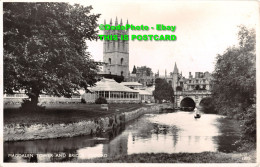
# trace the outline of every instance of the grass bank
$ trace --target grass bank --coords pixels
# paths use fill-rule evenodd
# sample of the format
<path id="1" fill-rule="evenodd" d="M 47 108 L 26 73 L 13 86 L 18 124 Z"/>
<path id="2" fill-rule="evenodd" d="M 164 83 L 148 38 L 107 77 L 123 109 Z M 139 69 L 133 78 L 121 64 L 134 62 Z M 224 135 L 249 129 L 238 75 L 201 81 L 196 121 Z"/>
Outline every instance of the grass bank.
<path id="1" fill-rule="evenodd" d="M 93 119 L 100 117 L 126 112 L 129 112 L 145 106 L 147 104 L 109 104 L 109 109 L 108 111 L 100 109 L 100 104 L 51 104 L 46 106 L 46 111 L 30 112 L 21 112 L 19 109 L 19 105 L 4 106 L 4 124 L 22 124 L 26 125 L 39 124 L 39 123 L 44 124 L 55 124 L 64 123 L 66 124 L 75 122 L 79 122 L 84 120 Z"/>
<path id="2" fill-rule="evenodd" d="M 94 163 L 255 163 L 256 161 L 256 151 L 252 151 L 248 153 L 231 153 L 213 152 L 191 153 L 173 153 L 175 154 L 159 153 L 156 154 L 152 153 L 136 154 L 120 156 L 112 157 L 108 157 L 98 158 L 87 160 L 77 160 L 77 162 Z"/>
<path id="3" fill-rule="evenodd" d="M 70 137 L 84 135 L 97 134 L 109 131 L 114 130 L 118 127 L 123 127 L 127 122 L 137 118 L 142 115 L 148 113 L 154 113 L 159 111 L 159 106 L 155 105 L 130 104 L 116 105 L 111 104 L 109 111 L 100 109 L 100 105 L 84 105 L 86 106 L 80 110 L 78 105 L 74 110 L 71 106 L 67 106 L 67 109 L 61 107 L 48 109 L 41 111 L 27 113 L 18 109 L 13 109 L 7 112 L 8 117 L 4 116 L 5 123 L 4 126 L 4 141 L 16 141 L 29 140 L 44 139 L 66 137 Z"/>

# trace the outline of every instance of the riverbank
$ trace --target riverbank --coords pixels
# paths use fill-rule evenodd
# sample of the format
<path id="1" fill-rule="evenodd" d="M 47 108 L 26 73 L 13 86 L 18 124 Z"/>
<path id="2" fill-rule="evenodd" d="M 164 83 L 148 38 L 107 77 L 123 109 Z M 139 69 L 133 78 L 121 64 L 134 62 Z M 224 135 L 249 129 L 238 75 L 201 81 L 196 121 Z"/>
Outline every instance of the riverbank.
<path id="1" fill-rule="evenodd" d="M 256 163 L 256 152 L 255 150 L 247 153 L 243 152 L 244 153 L 236 153 L 238 152 L 232 153 L 213 152 L 191 153 L 173 153 L 175 154 L 159 153 L 156 154 L 152 153 L 136 154 L 119 156 L 98 158 L 86 160 L 77 160 L 77 162 L 92 163 Z"/>
<path id="2" fill-rule="evenodd" d="M 75 136 L 95 134 L 102 133 L 115 129 L 117 127 L 122 126 L 126 123 L 141 116 L 141 115 L 149 113 L 159 113 L 160 106 L 156 104 L 150 105 L 141 105 L 143 106 L 138 105 L 136 110 L 136 106 L 132 106 L 132 111 L 131 108 L 127 108 L 128 104 L 125 104 L 126 111 L 119 107 L 112 110 L 115 112 L 108 112 L 104 114 L 96 114 L 95 110 L 91 112 L 96 115 L 94 118 L 89 116 L 85 113 L 85 117 L 80 118 L 81 121 L 75 122 L 67 122 L 64 120 L 57 115 L 55 118 L 59 119 L 60 123 L 40 123 L 40 116 L 38 116 L 39 119 L 37 123 L 26 124 L 26 120 L 22 123 L 11 123 L 7 124 L 5 119 L 4 130 L 4 141 L 20 141 L 24 140 L 47 139 L 52 138 L 71 137 Z M 65 115 L 78 118 L 79 117 L 75 111 L 72 111 L 73 115 L 67 110 Z M 32 117 L 32 115 L 26 115 L 26 117 Z M 106 112 L 105 110 L 101 112 Z"/>
<path id="3" fill-rule="evenodd" d="M 78 122 L 82 121 L 111 115 L 116 114 L 132 111 L 146 106 L 146 104 L 108 104 L 109 109 L 107 110 L 101 109 L 100 104 L 77 104 L 73 103 L 69 104 L 45 104 L 45 110 L 41 111 L 32 111 L 34 112 L 26 111 L 20 111 L 19 108 L 22 105 L 4 105 L 4 125 L 11 124 L 20 124 L 26 126 L 36 124 L 56 124 L 65 123 L 65 124 Z"/>

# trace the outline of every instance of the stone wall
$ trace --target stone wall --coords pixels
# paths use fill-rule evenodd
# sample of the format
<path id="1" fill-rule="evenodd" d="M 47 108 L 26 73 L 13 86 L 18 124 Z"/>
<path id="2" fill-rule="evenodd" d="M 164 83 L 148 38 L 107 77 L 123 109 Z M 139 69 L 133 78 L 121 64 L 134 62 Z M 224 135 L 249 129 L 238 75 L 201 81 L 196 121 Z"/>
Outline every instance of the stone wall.
<path id="1" fill-rule="evenodd" d="M 4 126 L 4 141 L 12 141 L 27 140 L 44 139 L 51 138 L 70 137 L 82 135 L 87 135 L 105 132 L 115 129 L 116 127 L 124 125 L 127 122 L 137 118 L 142 115 L 148 113 L 159 113 L 159 106 L 157 105 L 151 106 L 143 107 L 133 111 L 117 114 L 105 117 L 101 117 L 93 120 L 88 120 L 74 123 L 66 124 L 35 124 L 27 126 L 16 124 L 9 124 Z"/>

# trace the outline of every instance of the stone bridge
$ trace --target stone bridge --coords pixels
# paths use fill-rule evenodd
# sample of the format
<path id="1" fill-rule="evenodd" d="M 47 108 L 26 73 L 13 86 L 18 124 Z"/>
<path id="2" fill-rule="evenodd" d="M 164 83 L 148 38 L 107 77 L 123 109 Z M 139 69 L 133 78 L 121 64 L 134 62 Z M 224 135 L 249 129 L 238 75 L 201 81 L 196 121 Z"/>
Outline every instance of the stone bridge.
<path id="1" fill-rule="evenodd" d="M 175 107 L 193 107 L 198 106 L 202 100 L 203 99 L 211 96 L 211 92 L 208 90 L 194 90 L 190 91 L 176 91 L 174 95 L 175 97 Z"/>

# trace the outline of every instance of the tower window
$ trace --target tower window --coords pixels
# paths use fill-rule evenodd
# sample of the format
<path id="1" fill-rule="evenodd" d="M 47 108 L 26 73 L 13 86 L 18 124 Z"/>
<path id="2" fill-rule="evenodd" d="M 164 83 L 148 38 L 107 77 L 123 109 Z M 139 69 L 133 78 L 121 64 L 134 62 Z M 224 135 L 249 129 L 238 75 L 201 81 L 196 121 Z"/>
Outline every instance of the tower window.
<path id="1" fill-rule="evenodd" d="M 183 87 L 183 82 L 180 82 L 180 86 Z"/>
<path id="2" fill-rule="evenodd" d="M 111 64 L 111 58 L 109 58 L 109 64 Z"/>
<path id="3" fill-rule="evenodd" d="M 123 76 L 123 71 L 121 71 L 121 76 Z"/>
<path id="4" fill-rule="evenodd" d="M 125 59 L 121 58 L 121 65 L 123 65 L 123 60 Z"/>

